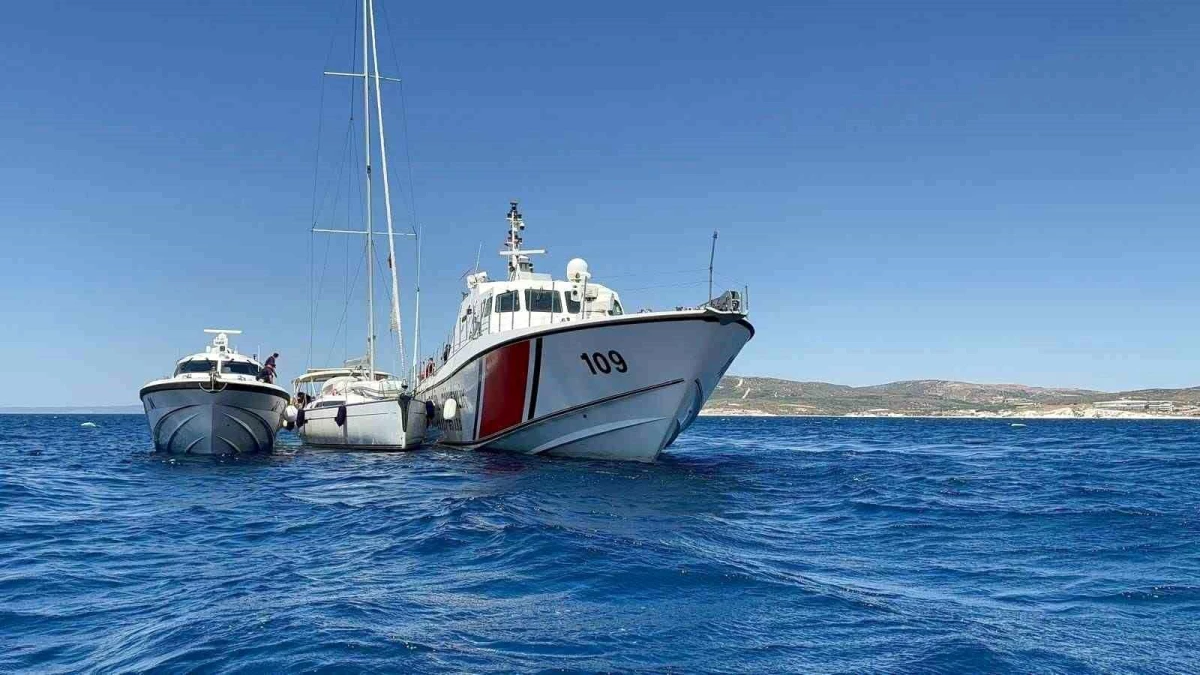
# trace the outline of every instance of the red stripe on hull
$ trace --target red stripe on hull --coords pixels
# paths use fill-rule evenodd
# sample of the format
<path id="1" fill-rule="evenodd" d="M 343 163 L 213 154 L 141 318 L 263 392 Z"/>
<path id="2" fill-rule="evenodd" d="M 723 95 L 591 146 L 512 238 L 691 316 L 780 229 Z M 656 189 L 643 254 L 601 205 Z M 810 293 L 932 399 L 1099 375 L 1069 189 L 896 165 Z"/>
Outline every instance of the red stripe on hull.
<path id="1" fill-rule="evenodd" d="M 485 356 L 484 367 L 483 398 L 478 437 L 485 437 L 517 425 L 522 422 L 525 409 L 525 395 L 529 363 L 529 341 L 521 341 L 489 353 Z"/>

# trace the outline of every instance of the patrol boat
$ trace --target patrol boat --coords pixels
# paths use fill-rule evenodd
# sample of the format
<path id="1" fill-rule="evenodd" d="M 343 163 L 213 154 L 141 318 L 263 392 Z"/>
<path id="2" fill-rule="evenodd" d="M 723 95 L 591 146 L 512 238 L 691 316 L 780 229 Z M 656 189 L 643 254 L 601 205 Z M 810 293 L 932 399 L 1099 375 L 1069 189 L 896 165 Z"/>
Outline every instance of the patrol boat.
<path id="1" fill-rule="evenodd" d="M 525 225 L 516 201 L 510 204 L 506 248 L 499 253 L 508 259 L 508 276 L 504 281 L 491 281 L 485 271 L 470 274 L 452 334 L 439 355 L 421 369 L 416 397 L 433 403 L 440 444 L 467 448 L 508 450 L 527 454 L 651 462 L 689 426 L 754 331 L 747 319 L 744 292 L 730 291 L 695 308 L 627 313 L 616 291 L 593 280 L 586 261 L 576 258 L 567 265 L 565 281 L 535 271 L 530 256 L 546 251 L 521 249 Z"/>
<path id="2" fill-rule="evenodd" d="M 258 380 L 263 368 L 255 359 L 239 354 L 230 346 L 228 336 L 240 334 L 240 330 L 206 329 L 205 333 L 216 335 L 206 350 L 180 359 L 171 377 L 148 382 L 139 392 L 157 451 L 176 454 L 210 454 L 215 455 L 271 452 L 290 396 L 284 388 Z"/>

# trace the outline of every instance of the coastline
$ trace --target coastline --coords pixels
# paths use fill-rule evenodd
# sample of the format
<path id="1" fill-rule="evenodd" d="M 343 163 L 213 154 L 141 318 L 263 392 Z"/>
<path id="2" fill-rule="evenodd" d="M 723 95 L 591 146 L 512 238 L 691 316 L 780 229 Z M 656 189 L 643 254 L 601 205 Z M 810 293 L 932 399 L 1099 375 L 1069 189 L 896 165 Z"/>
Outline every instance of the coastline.
<path id="1" fill-rule="evenodd" d="M 972 419 L 985 420 L 1069 420 L 1131 421 L 1152 420 L 1200 421 L 1200 416 L 1192 415 L 1174 415 L 1134 414 L 1109 416 L 1095 415 L 1079 415 L 981 414 L 920 414 L 900 413 L 878 414 L 865 413 L 823 414 L 772 413 L 758 410 L 753 411 L 709 410 L 705 409 L 699 413 L 698 417 L 805 418 L 818 418 L 839 419 L 854 418 L 877 419 L 937 419 L 960 420 Z"/>

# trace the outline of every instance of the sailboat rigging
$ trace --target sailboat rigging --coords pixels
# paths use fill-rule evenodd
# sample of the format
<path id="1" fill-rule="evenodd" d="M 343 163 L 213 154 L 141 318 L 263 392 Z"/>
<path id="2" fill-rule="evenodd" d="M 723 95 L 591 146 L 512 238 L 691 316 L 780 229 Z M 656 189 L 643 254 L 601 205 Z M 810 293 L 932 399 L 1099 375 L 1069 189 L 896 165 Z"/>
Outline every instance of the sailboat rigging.
<path id="1" fill-rule="evenodd" d="M 378 369 L 374 282 L 375 270 L 375 237 L 372 156 L 372 119 L 378 136 L 388 254 L 388 273 L 390 281 L 389 326 L 396 331 L 398 363 L 403 367 L 405 355 L 400 305 L 395 237 L 408 235 L 395 233 L 381 86 L 382 81 L 397 81 L 380 75 L 374 0 L 362 0 L 362 72 L 325 72 L 326 75 L 361 78 L 363 85 L 364 230 L 313 228 L 313 232 L 360 235 L 366 237 L 367 290 L 366 317 L 367 325 L 365 358 L 336 368 L 311 368 L 293 382 L 301 392 L 295 423 L 301 437 L 309 444 L 330 447 L 372 449 L 405 449 L 419 445 L 424 436 L 425 416 L 423 405 L 413 405 L 407 381 Z M 314 395 L 308 395 L 314 387 L 319 391 Z"/>

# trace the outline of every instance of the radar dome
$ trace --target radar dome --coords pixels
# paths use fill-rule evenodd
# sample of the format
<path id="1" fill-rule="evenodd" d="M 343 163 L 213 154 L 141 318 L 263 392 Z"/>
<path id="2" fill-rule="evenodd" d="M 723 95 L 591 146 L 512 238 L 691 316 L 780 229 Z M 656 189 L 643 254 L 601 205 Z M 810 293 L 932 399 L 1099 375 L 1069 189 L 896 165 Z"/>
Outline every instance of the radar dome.
<path id="1" fill-rule="evenodd" d="M 574 282 L 580 282 L 585 280 L 590 277 L 587 262 L 581 258 L 575 258 L 570 260 L 567 266 L 567 280 Z"/>

